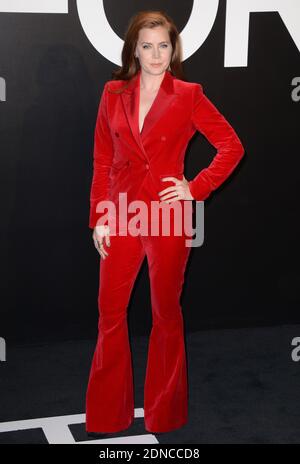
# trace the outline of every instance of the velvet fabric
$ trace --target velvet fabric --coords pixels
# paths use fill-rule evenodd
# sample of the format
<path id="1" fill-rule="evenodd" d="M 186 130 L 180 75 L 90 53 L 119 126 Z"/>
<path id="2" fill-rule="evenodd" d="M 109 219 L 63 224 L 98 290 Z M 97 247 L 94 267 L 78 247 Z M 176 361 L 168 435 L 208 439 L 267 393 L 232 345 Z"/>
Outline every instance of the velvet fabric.
<path id="1" fill-rule="evenodd" d="M 183 426 L 188 421 L 188 389 L 182 308 L 180 298 L 184 281 L 184 275 L 191 248 L 186 245 L 186 234 L 176 235 L 173 228 L 174 220 L 171 214 L 171 235 L 122 234 L 120 229 L 110 236 L 111 246 L 105 247 L 109 255 L 100 261 L 98 306 L 99 312 L 98 337 L 92 362 L 86 396 L 86 431 L 91 432 L 116 432 L 128 428 L 134 419 L 134 392 L 132 362 L 128 336 L 127 309 L 132 289 L 143 260 L 147 256 L 149 273 L 153 324 L 150 334 L 144 391 L 144 417 L 146 430 L 153 432 L 166 432 Z M 128 88 L 119 94 L 113 94 L 108 88 L 119 88 L 125 82 L 119 81 L 110 81 L 106 83 L 100 102 L 95 131 L 94 160 L 94 171 L 91 190 L 90 228 L 95 227 L 103 213 L 97 210 L 97 203 L 101 200 L 111 200 L 118 206 L 120 192 L 127 192 L 127 202 L 143 200 L 149 207 L 154 200 L 159 201 L 158 192 L 170 185 L 174 185 L 172 181 L 163 182 L 162 177 L 173 176 L 182 180 L 186 145 L 197 129 L 219 150 L 212 163 L 189 182 L 191 193 L 196 200 L 203 200 L 228 177 L 243 155 L 243 147 L 234 130 L 204 94 L 200 84 L 184 82 L 172 76 L 170 72 L 166 71 L 158 93 L 145 119 L 141 134 L 138 123 L 140 72 L 131 80 Z M 166 209 L 172 208 L 172 204 L 163 203 Z M 185 200 L 179 200 L 173 203 L 183 204 Z"/>
<path id="2" fill-rule="evenodd" d="M 201 170 L 189 183 L 190 192 L 195 200 L 199 201 L 207 199 L 211 192 L 221 185 L 229 176 L 239 162 L 244 153 L 243 145 L 230 124 L 205 95 L 201 84 L 182 81 L 174 77 L 170 71 L 166 71 L 157 95 L 145 119 L 141 134 L 139 129 L 140 70 L 122 93 L 116 94 L 109 91 L 122 87 L 125 82 L 119 80 L 106 82 L 99 105 L 94 138 L 93 173 L 90 200 L 90 210 L 89 227 L 94 228 L 102 214 L 97 211 L 97 204 L 103 200 L 111 200 L 117 207 L 119 199 L 118 192 L 126 192 L 128 203 L 137 199 L 139 191 L 145 181 L 153 200 L 159 201 L 158 192 L 173 183 L 160 181 L 163 177 L 172 176 L 182 179 L 186 149 L 189 141 L 198 129 L 218 151 L 209 166 Z"/>

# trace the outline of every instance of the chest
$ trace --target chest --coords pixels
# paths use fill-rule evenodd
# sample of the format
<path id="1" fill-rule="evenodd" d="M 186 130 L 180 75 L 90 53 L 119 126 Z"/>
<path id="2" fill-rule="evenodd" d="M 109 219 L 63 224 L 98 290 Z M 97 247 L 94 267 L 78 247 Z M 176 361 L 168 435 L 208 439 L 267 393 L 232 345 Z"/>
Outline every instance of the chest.
<path id="1" fill-rule="evenodd" d="M 139 130 L 141 133 L 144 125 L 144 121 L 153 104 L 155 99 L 156 99 L 158 91 L 150 93 L 145 92 L 141 88 L 140 92 L 139 105 Z"/>
<path id="2" fill-rule="evenodd" d="M 132 146 L 133 138 L 136 138 L 136 142 L 141 143 L 138 139 L 138 132 L 142 135 L 144 134 L 143 140 L 145 141 L 145 134 L 152 135 L 146 139 L 151 144 L 158 140 L 161 144 L 161 136 L 170 143 L 172 140 L 176 141 L 181 136 L 185 137 L 191 127 L 192 98 L 190 96 L 190 92 L 172 94 L 162 93 L 158 102 L 158 94 L 150 96 L 139 92 L 130 94 L 124 93 L 119 94 L 109 93 L 107 101 L 107 115 L 110 129 L 115 149 L 119 151 L 129 146 L 132 151 Z"/>

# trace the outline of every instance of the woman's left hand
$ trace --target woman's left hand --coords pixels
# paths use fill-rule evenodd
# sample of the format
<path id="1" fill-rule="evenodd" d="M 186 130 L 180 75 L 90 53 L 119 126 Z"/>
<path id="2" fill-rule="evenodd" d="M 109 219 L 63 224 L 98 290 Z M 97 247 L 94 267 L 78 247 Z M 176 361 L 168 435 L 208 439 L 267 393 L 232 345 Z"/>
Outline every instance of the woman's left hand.
<path id="1" fill-rule="evenodd" d="M 176 184 L 173 186 L 167 187 L 167 188 L 157 193 L 160 195 L 160 200 L 169 203 L 182 199 L 183 200 L 195 200 L 192 196 L 190 191 L 188 182 L 183 174 L 183 180 L 180 180 L 175 177 L 165 177 L 161 179 L 162 181 L 171 180 Z"/>

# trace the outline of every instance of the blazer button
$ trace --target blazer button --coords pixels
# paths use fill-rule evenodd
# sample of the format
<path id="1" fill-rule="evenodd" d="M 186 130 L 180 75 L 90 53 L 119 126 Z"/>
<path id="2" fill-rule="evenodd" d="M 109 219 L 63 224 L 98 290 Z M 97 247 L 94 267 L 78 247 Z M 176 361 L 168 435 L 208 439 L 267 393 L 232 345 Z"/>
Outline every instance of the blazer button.
<path id="1" fill-rule="evenodd" d="M 149 169 L 149 165 L 148 162 L 145 166 L 147 170 Z"/>
<path id="2" fill-rule="evenodd" d="M 161 136 L 161 140 L 164 141 L 166 141 L 166 136 Z"/>

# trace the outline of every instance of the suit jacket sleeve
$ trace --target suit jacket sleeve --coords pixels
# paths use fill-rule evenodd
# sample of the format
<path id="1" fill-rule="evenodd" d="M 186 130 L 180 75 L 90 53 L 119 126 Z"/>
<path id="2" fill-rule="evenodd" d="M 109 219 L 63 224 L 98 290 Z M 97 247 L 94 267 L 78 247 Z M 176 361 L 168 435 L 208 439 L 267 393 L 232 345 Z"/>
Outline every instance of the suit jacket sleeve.
<path id="1" fill-rule="evenodd" d="M 100 213 L 96 211 L 98 202 L 104 200 L 109 200 L 108 196 L 110 179 L 110 170 L 112 165 L 113 155 L 113 143 L 110 131 L 107 113 L 106 97 L 107 95 L 107 83 L 106 83 L 103 90 L 98 110 L 94 135 L 93 166 L 93 175 L 90 193 L 90 208 L 89 227 L 92 228 L 96 227 L 98 219 L 105 213 Z"/>
<path id="2" fill-rule="evenodd" d="M 217 189 L 229 176 L 235 168 L 244 154 L 244 148 L 239 138 L 230 124 L 205 95 L 201 84 L 196 84 L 194 92 L 192 122 L 195 128 L 204 135 L 207 139 L 217 150 L 217 152 L 209 166 L 201 170 L 196 177 L 189 182 L 190 191 L 194 199 L 198 201 L 205 200 L 213 190 Z"/>

